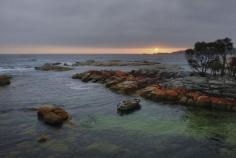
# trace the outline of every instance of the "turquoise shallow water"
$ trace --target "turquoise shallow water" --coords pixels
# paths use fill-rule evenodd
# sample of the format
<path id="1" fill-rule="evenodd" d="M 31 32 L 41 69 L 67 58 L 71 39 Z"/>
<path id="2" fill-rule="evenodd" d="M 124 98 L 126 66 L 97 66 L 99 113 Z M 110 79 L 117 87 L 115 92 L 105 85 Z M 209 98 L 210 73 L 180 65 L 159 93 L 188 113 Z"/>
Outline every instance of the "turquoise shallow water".
<path id="1" fill-rule="evenodd" d="M 83 83 L 78 80 L 71 80 L 72 74 L 85 71 L 91 69 L 103 69 L 105 68 L 87 67 L 79 67 L 72 71 L 68 72 L 41 72 L 31 69 L 32 65 L 35 65 L 50 61 L 70 61 L 75 58 L 67 57 L 46 57 L 38 56 L 23 57 L 8 57 L 3 61 L 9 60 L 8 65 L 18 66 L 19 68 L 26 67 L 26 69 L 16 69 L 7 70 L 0 73 L 7 73 L 13 75 L 12 85 L 0 89 L 0 157 L 98 157 L 144 157 L 177 158 L 181 157 L 186 158 L 196 157 L 209 158 L 236 158 L 236 114 L 227 112 L 211 111 L 204 109 L 159 103 L 155 103 L 144 99 L 141 100 L 141 109 L 130 114 L 121 116 L 116 113 L 116 104 L 123 99 L 133 97 L 119 94 L 107 90 L 103 85 L 91 83 Z M 62 128 L 54 128 L 46 125 L 39 121 L 35 112 L 26 110 L 27 108 L 38 107 L 44 103 L 49 103 L 59 105 L 72 114 L 72 119 L 70 123 L 64 124 Z M 45 134 L 49 140 L 45 143 L 41 144 L 37 142 L 38 138 Z M 136 68 L 134 67 L 110 67 L 107 69 L 119 69 L 128 70 Z M 7 63 L 5 62 L 1 67 L 6 67 Z M 107 58 L 103 56 L 104 61 Z M 81 60 L 82 57 L 77 57 Z"/>

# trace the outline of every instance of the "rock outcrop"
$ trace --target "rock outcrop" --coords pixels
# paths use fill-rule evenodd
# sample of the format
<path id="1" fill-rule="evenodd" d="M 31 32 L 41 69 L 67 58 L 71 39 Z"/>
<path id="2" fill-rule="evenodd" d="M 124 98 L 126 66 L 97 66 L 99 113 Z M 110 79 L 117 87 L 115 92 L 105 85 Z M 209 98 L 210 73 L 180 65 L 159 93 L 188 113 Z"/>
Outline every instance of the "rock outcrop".
<path id="1" fill-rule="evenodd" d="M 145 61 L 123 61 L 119 60 L 103 61 L 88 60 L 84 62 L 77 62 L 71 65 L 74 66 L 138 66 L 151 65 L 155 65 L 160 63 L 155 62 Z"/>
<path id="2" fill-rule="evenodd" d="M 40 143 L 44 143 L 48 141 L 48 136 L 47 135 L 43 135 L 39 137 L 37 141 Z"/>
<path id="3" fill-rule="evenodd" d="M 5 86 L 10 84 L 12 82 L 10 81 L 12 77 L 8 75 L 0 75 L 0 86 Z"/>
<path id="4" fill-rule="evenodd" d="M 68 71 L 73 70 L 73 68 L 65 66 L 60 66 L 59 64 L 61 63 L 55 63 L 51 64 L 47 63 L 43 65 L 38 67 L 35 67 L 36 70 L 47 71 Z"/>
<path id="5" fill-rule="evenodd" d="M 175 87 L 182 87 L 186 89 L 192 89 L 190 90 L 200 91 L 208 94 L 214 96 L 222 96 L 236 99 L 236 81 L 232 80 L 227 80 L 226 78 L 225 83 L 223 78 L 211 78 L 210 81 L 207 77 L 193 76 L 184 76 L 186 77 L 174 78 L 166 80 L 160 84 L 164 87 L 172 88 Z"/>
<path id="6" fill-rule="evenodd" d="M 158 85 L 154 85 L 147 87 L 139 92 L 139 95 L 145 98 L 150 99 L 156 101 L 166 101 L 189 106 L 196 106 L 209 108 L 223 110 L 231 111 L 235 111 L 236 105 L 236 100 L 231 98 L 225 98 L 217 96 L 211 96 L 205 93 L 204 93 L 197 91 L 190 90 L 178 88 L 174 88 L 170 89 L 168 88 L 164 88 Z"/>
<path id="7" fill-rule="evenodd" d="M 117 106 L 117 111 L 120 113 L 126 113 L 131 112 L 135 110 L 140 109 L 140 105 L 139 102 L 140 104 L 140 99 L 135 98 L 135 99 L 128 100 L 124 100 L 120 102 Z"/>
<path id="8" fill-rule="evenodd" d="M 157 70 L 138 70 L 129 72 L 117 71 L 110 71 L 104 70 L 100 71 L 92 70 L 86 72 L 74 75 L 72 79 L 79 79 L 85 82 L 96 82 L 104 84 L 108 88 L 114 91 L 127 94 L 131 94 L 141 96 L 148 99 L 155 101 L 164 101 L 190 106 L 190 105 L 195 106 L 204 107 L 223 110 L 234 111 L 236 112 L 236 99 L 234 98 L 222 95 L 215 95 L 206 91 L 199 89 L 195 89 L 184 82 L 185 78 L 189 78 L 183 73 L 173 70 L 169 71 Z"/>
<path id="9" fill-rule="evenodd" d="M 37 112 L 38 118 L 43 121 L 47 124 L 54 126 L 60 126 L 66 121 L 69 119 L 69 114 L 64 110 L 62 108 L 56 107 L 52 105 L 45 105 L 41 107 L 37 110 Z"/>

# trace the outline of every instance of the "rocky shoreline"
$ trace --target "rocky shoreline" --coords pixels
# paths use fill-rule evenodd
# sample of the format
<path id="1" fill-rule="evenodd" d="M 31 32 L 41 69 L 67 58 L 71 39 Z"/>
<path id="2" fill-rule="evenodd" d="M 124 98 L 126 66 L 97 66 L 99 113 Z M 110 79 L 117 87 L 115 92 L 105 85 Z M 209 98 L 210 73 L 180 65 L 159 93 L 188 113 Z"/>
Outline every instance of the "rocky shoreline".
<path id="1" fill-rule="evenodd" d="M 72 79 L 79 79 L 84 82 L 95 82 L 103 84 L 108 88 L 114 91 L 121 93 L 134 95 L 143 97 L 157 102 L 161 101 L 190 106 L 206 107 L 207 108 L 223 110 L 236 112 L 236 101 L 235 94 L 233 91 L 230 96 L 228 93 L 222 94 L 215 92 L 213 94 L 214 88 L 213 90 L 207 86 L 204 87 L 205 79 L 196 76 L 192 76 L 188 73 L 182 71 L 176 67 L 164 65 L 161 65 L 147 69 L 134 70 L 130 72 L 102 70 L 100 71 L 95 70 L 91 70 L 86 72 L 73 75 Z M 232 82 L 226 82 L 226 86 L 231 86 L 231 90 L 235 90 L 235 82 L 231 81 Z M 218 81 L 218 83 L 213 80 L 212 82 L 214 83 L 216 88 L 222 87 L 222 82 Z M 191 80 L 192 84 L 187 84 Z M 204 80 L 204 82 L 200 82 L 200 80 Z M 210 85 L 208 81 L 208 85 Z M 201 87 L 203 84 L 203 88 Z"/>
<path id="2" fill-rule="evenodd" d="M 73 67 L 82 66 L 102 66 L 106 67 L 111 66 L 150 66 L 159 65 L 161 64 L 157 62 L 143 61 L 126 61 L 116 60 L 104 61 L 86 60 L 88 61 L 76 62 L 71 64 L 65 63 L 55 62 L 57 63 L 46 63 L 40 66 L 35 67 L 35 70 L 46 71 L 68 71 L 73 70 Z"/>
<path id="3" fill-rule="evenodd" d="M 126 61 L 116 60 L 104 61 L 88 60 L 87 61 L 81 62 L 75 62 L 75 63 L 71 65 L 74 66 L 139 66 L 150 65 L 154 65 L 159 64 L 158 62 L 142 61 Z"/>

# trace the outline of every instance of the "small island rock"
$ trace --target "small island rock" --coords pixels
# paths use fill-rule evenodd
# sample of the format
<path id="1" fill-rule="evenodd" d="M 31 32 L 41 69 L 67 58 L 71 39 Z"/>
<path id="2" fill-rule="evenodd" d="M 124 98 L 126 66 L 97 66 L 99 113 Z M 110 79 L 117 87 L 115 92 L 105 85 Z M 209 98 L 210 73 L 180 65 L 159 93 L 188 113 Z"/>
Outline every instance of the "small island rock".
<path id="1" fill-rule="evenodd" d="M 140 99 L 134 98 L 136 99 L 128 100 L 124 100 L 120 102 L 117 106 L 117 111 L 120 112 L 127 112 L 138 109 L 140 108 L 140 104 L 138 103 L 140 103 Z"/>
<path id="2" fill-rule="evenodd" d="M 7 75 L 0 75 L 0 86 L 5 86 L 10 84 L 11 82 L 10 81 L 12 77 Z"/>
<path id="3" fill-rule="evenodd" d="M 47 71 L 67 71 L 74 70 L 70 67 L 62 66 L 56 64 L 56 66 L 54 62 L 54 64 L 47 63 L 43 65 L 38 67 L 35 67 L 36 70 Z"/>
<path id="4" fill-rule="evenodd" d="M 38 118 L 42 120 L 46 123 L 50 125 L 57 126 L 61 126 L 65 121 L 69 119 L 69 115 L 64 109 L 50 105 L 45 105 L 47 106 L 40 107 L 37 112 L 38 116 Z"/>

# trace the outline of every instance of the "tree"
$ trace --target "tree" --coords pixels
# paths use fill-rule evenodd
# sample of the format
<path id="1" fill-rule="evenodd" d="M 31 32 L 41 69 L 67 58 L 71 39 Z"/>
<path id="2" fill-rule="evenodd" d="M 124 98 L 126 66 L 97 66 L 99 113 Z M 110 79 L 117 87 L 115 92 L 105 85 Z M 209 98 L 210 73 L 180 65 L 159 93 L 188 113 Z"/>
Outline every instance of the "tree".
<path id="1" fill-rule="evenodd" d="M 231 77 L 235 77 L 236 75 L 236 57 L 231 57 L 230 60 L 228 70 L 229 70 L 229 74 Z"/>
<path id="2" fill-rule="evenodd" d="M 231 39 L 230 38 L 226 38 L 224 39 L 220 39 L 214 42 L 214 46 L 216 50 L 215 50 L 217 54 L 221 57 L 222 63 L 221 75 L 224 76 L 226 74 L 225 70 L 226 72 L 227 60 L 227 55 L 231 53 L 232 53 L 233 49 L 233 44 Z"/>
<path id="3" fill-rule="evenodd" d="M 185 51 L 185 55 L 188 62 L 190 66 L 194 71 L 199 73 L 200 75 L 205 76 L 210 67 L 210 63 L 214 60 L 216 59 L 216 54 L 215 56 L 214 51 L 211 43 L 202 42 L 198 42 L 194 44 L 194 49 L 189 49 Z"/>
<path id="4" fill-rule="evenodd" d="M 202 75 L 205 76 L 210 69 L 211 73 L 211 74 L 216 75 L 217 72 L 221 72 L 221 75 L 224 76 L 226 72 L 227 60 L 227 55 L 231 53 L 233 49 L 233 44 L 231 39 L 230 38 L 226 38 L 224 39 L 219 39 L 213 42 L 199 42 L 195 43 L 194 47 L 195 48 L 186 50 L 185 53 L 186 58 L 191 68 Z"/>

